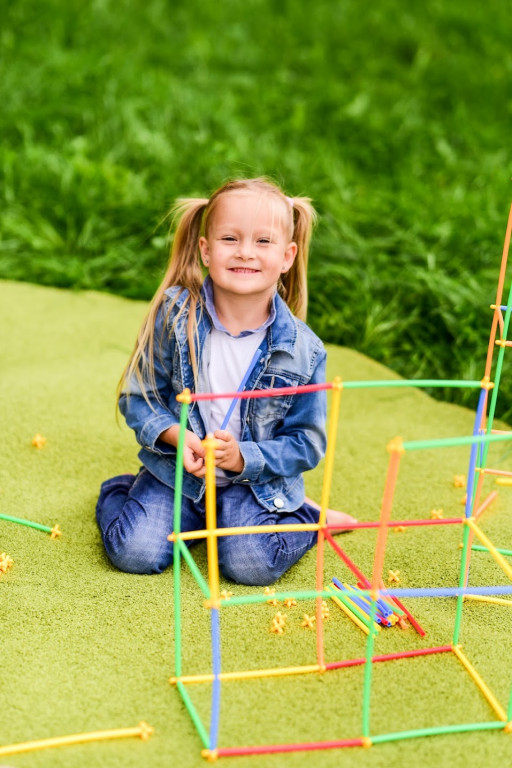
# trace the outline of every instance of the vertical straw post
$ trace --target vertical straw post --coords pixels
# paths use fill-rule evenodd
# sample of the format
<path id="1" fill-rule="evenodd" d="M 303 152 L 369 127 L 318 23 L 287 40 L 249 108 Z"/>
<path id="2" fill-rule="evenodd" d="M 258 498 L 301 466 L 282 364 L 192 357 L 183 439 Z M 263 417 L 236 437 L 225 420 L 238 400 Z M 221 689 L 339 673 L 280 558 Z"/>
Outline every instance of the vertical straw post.
<path id="1" fill-rule="evenodd" d="M 321 505 L 317 543 L 316 572 L 316 588 L 319 593 L 323 588 L 324 552 L 325 536 L 324 531 L 334 468 L 334 462 L 337 432 L 339 417 L 340 403 L 343 386 L 341 378 L 336 376 L 332 384 L 333 393 L 331 403 L 327 441 L 321 500 Z M 321 671 L 325 671 L 325 665 L 323 635 L 322 606 L 322 599 L 319 595 L 316 599 L 316 628 L 317 662 Z"/>
<path id="2" fill-rule="evenodd" d="M 212 658 L 213 673 L 209 747 L 210 753 L 216 754 L 220 714 L 220 679 L 221 665 L 220 652 L 219 579 L 218 556 L 218 544 L 217 537 L 212 533 L 217 529 L 216 508 L 215 459 L 215 449 L 218 444 L 212 434 L 208 434 L 203 443 L 206 450 L 205 462 L 206 470 L 206 527 L 209 534 L 207 540 L 208 574 L 210 591 Z"/>
<path id="3" fill-rule="evenodd" d="M 371 689 L 374 642 L 376 631 L 372 625 L 375 621 L 379 586 L 381 582 L 388 528 L 401 457 L 405 451 L 402 438 L 397 437 L 388 444 L 387 450 L 391 452 L 381 510 L 380 521 L 373 568 L 371 596 L 370 627 L 366 645 L 366 657 L 364 674 L 362 731 L 365 738 L 370 738 L 370 713 Z"/>
<path id="4" fill-rule="evenodd" d="M 183 461 L 186 428 L 188 419 L 188 407 L 190 403 L 190 391 L 186 388 L 176 399 L 181 402 L 180 419 L 180 428 L 178 440 L 176 465 L 174 499 L 174 520 L 173 527 L 175 535 L 181 533 L 181 515 L 183 472 L 184 468 Z M 179 678 L 182 672 L 182 644 L 181 621 L 181 567 L 179 542 L 176 538 L 173 545 L 173 570 L 174 592 L 175 646 L 175 675 Z"/>

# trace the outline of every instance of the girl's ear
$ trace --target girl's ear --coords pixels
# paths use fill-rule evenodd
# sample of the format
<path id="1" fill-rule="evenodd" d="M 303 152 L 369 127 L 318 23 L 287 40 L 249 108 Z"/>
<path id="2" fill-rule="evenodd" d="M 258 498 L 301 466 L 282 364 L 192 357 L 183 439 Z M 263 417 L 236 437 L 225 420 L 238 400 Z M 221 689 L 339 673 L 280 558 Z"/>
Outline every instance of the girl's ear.
<path id="1" fill-rule="evenodd" d="M 207 239 L 203 236 L 199 238 L 199 247 L 202 261 L 204 266 L 209 266 L 209 247 Z"/>
<path id="2" fill-rule="evenodd" d="M 297 245 L 294 241 L 288 244 L 285 250 L 283 262 L 281 272 L 284 273 L 288 272 L 295 260 L 297 253 Z"/>

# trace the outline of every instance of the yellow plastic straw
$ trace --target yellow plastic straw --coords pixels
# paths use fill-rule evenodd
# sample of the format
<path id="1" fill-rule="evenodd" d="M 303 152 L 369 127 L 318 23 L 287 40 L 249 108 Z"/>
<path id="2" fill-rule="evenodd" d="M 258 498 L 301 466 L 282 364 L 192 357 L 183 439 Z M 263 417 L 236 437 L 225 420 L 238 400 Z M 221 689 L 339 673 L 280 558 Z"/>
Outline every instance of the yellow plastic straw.
<path id="1" fill-rule="evenodd" d="M 331 595 L 332 600 L 336 603 L 345 614 L 367 635 L 369 634 L 369 628 L 340 600 L 335 595 Z"/>
<path id="2" fill-rule="evenodd" d="M 317 672 L 321 671 L 319 664 L 309 665 L 268 669 L 264 669 L 228 672 L 221 672 L 218 676 L 220 680 L 236 680 L 262 678 L 267 677 L 286 676 Z M 201 675 L 193 675 L 177 677 L 171 677 L 168 682 L 174 686 L 179 682 L 184 684 L 205 683 L 213 682 L 214 678 L 214 674 L 205 674 Z"/>
<path id="3" fill-rule="evenodd" d="M 247 534 L 280 532 L 299 531 L 315 531 L 321 528 L 320 524 L 310 523 L 312 524 L 284 524 L 238 527 L 215 528 L 210 530 L 206 529 L 193 531 L 184 532 L 177 534 L 171 534 L 167 537 L 170 542 L 176 539 L 184 540 L 192 540 L 212 537 L 236 535 Z"/>
<path id="4" fill-rule="evenodd" d="M 508 577 L 512 580 L 512 569 L 511 567 L 497 550 L 492 543 L 472 518 L 467 518 L 465 521 L 466 523 L 480 540 L 484 546 L 488 548 L 489 552 Z"/>
<path id="5" fill-rule="evenodd" d="M 207 539 L 208 571 L 210 592 L 213 604 L 218 603 L 219 597 L 219 580 L 218 557 L 217 541 L 215 537 L 210 534 L 217 528 L 216 511 L 215 457 L 214 454 L 217 442 L 211 433 L 209 434 L 203 442 L 206 452 L 205 460 L 206 472 L 206 522 L 209 535 Z"/>
<path id="6" fill-rule="evenodd" d="M 336 439 L 339 420 L 339 412 L 342 389 L 342 383 L 340 377 L 336 377 L 332 384 L 333 390 L 329 421 L 328 436 L 323 478 L 319 522 L 320 528 L 318 532 L 315 577 L 316 589 L 321 592 L 324 578 L 324 549 L 325 541 L 324 526 L 325 526 L 334 466 Z M 322 614 L 322 597 L 316 597 L 316 641 L 317 661 L 322 671 L 325 670 L 324 637 Z"/>
<path id="7" fill-rule="evenodd" d="M 333 382 L 333 390 L 329 423 L 328 438 L 325 460 L 324 471 L 324 476 L 321 499 L 321 510 L 319 520 L 320 527 L 324 527 L 326 522 L 326 515 L 328 506 L 334 466 L 335 449 L 341 397 L 343 385 L 340 377 L 336 377 Z"/>
<path id="8" fill-rule="evenodd" d="M 480 595 L 469 595 L 464 595 L 464 600 L 471 600 L 501 605 L 508 606 L 512 606 L 512 601 L 507 599 L 490 596 Z"/>
<path id="9" fill-rule="evenodd" d="M 502 722 L 507 722 L 507 718 L 506 713 L 481 677 L 471 664 L 467 658 L 463 653 L 460 645 L 454 645 L 452 648 L 454 652 L 479 688 L 491 707 Z"/>
<path id="10" fill-rule="evenodd" d="M 143 740 L 148 740 L 155 730 L 142 720 L 137 727 L 121 729 L 98 731 L 51 738 L 21 743 L 0 747 L 0 757 L 8 756 L 25 752 L 41 750 L 49 748 L 98 741 L 129 737 L 138 736 Z"/>

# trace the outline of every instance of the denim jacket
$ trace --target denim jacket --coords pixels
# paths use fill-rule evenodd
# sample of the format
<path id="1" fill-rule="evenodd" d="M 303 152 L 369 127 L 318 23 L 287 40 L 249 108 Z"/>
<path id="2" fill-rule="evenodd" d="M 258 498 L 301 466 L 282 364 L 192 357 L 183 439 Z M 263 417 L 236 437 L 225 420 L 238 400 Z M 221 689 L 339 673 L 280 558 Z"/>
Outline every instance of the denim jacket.
<path id="1" fill-rule="evenodd" d="M 239 445 L 245 466 L 240 474 L 228 473 L 232 482 L 249 484 L 259 504 L 270 511 L 287 512 L 297 509 L 304 501 L 303 472 L 316 466 L 325 451 L 326 393 L 322 391 L 304 394 L 241 400 L 242 435 Z M 194 378 L 188 349 L 187 326 L 188 309 L 183 312 L 171 333 L 173 323 L 188 294 L 186 290 L 182 291 L 169 314 L 169 306 L 181 289 L 174 287 L 167 290 L 158 314 L 155 326 L 154 372 L 159 399 L 147 389 L 150 406 L 142 395 L 135 379 L 128 381 L 119 402 L 119 407 L 141 446 L 139 457 L 144 466 L 163 483 L 174 489 L 177 449 L 157 439 L 162 432 L 180 421 L 180 406 L 175 397 L 186 388 L 194 392 Z M 325 382 L 326 353 L 321 341 L 306 324 L 294 317 L 283 300 L 276 294 L 275 301 L 276 315 L 260 347 L 261 355 L 246 384 L 245 390 L 262 390 Z M 209 347 L 208 340 L 212 324 L 203 302 L 197 309 L 198 332 L 196 354 L 200 366 L 202 356 Z M 183 493 L 194 501 L 199 501 L 204 493 L 206 481 L 184 471 Z M 196 401 L 188 407 L 188 428 L 201 438 L 205 437 L 205 426 L 199 405 Z"/>

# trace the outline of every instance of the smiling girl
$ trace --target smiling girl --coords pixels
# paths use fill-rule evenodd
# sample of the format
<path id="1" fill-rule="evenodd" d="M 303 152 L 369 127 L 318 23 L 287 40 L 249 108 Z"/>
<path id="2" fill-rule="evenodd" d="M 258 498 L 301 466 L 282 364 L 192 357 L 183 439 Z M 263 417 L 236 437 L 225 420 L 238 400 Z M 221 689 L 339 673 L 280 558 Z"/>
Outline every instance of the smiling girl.
<path id="1" fill-rule="evenodd" d="M 173 529 L 174 489 L 180 406 L 175 397 L 187 387 L 192 391 L 218 393 L 236 391 L 245 379 L 245 390 L 266 389 L 317 383 L 325 381 L 325 353 L 322 343 L 304 322 L 307 304 L 306 274 L 309 244 L 315 213 L 307 197 L 288 198 L 276 185 L 262 178 L 227 182 L 208 199 L 184 199 L 175 206 L 177 224 L 167 272 L 151 304 L 119 386 L 119 407 L 142 447 L 138 455 L 143 465 L 137 476 L 122 475 L 103 482 L 96 512 L 106 553 L 116 568 L 133 573 L 160 573 L 172 563 L 173 551 L 166 537 Z M 205 528 L 205 452 L 201 440 L 211 431 L 219 443 L 215 453 L 218 527 L 319 522 L 319 507 L 304 496 L 303 472 L 316 466 L 325 451 L 325 392 L 313 392 L 305 395 L 242 400 L 215 399 L 191 406 L 185 442 L 181 531 Z M 268 585 L 284 573 L 317 541 L 316 532 L 283 532 L 218 537 L 219 566 L 224 576 L 243 584 Z M 356 521 L 350 516 L 329 509 L 327 523 L 346 526 Z"/>

